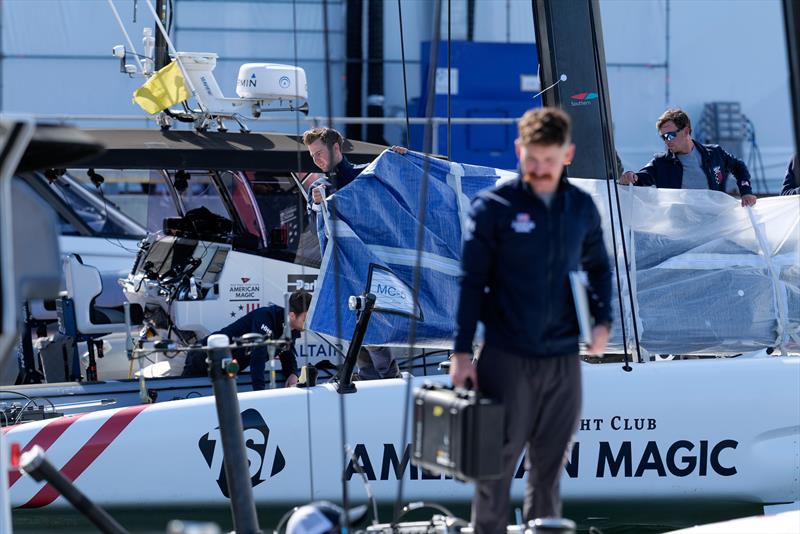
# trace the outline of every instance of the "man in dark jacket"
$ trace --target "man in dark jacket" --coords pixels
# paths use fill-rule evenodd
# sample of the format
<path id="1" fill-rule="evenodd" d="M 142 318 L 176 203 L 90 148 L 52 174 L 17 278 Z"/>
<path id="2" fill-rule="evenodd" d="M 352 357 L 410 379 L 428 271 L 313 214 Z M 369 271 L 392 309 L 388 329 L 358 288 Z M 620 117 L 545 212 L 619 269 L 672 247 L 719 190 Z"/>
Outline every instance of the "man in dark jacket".
<path id="1" fill-rule="evenodd" d="M 278 339 L 283 337 L 285 308 L 275 305 L 269 305 L 250 312 L 213 334 L 224 334 L 233 339 L 249 333 L 259 333 L 267 339 Z M 293 338 L 291 346 L 280 354 L 281 368 L 287 387 L 296 385 L 299 373 L 294 347 L 294 340 L 304 328 L 305 321 L 311 300 L 311 293 L 299 290 L 290 295 L 288 319 Z M 246 354 L 243 348 L 231 351 L 243 370 L 249 367 L 254 391 L 263 390 L 266 386 L 265 371 L 268 354 L 266 347 L 259 347 Z M 206 376 L 208 372 L 206 361 L 206 353 L 202 351 L 190 351 L 187 355 L 182 376 Z M 200 344 L 206 345 L 207 337 Z"/>
<path id="2" fill-rule="evenodd" d="M 339 132 L 332 128 L 317 127 L 306 131 L 303 135 L 303 142 L 307 147 L 316 166 L 326 175 L 312 183 L 309 190 L 309 209 L 316 210 L 315 205 L 320 205 L 326 196 L 333 194 L 353 181 L 368 164 L 353 165 L 345 156 L 342 151 L 343 138 Z M 391 150 L 402 155 L 408 152 L 406 148 L 392 145 Z"/>
<path id="3" fill-rule="evenodd" d="M 798 165 L 798 157 L 796 153 L 790 161 L 787 168 L 781 192 L 781 196 L 792 195 L 800 195 L 800 181 L 798 181 L 797 171 Z"/>
<path id="4" fill-rule="evenodd" d="M 704 145 L 692 139 L 692 127 L 688 116 L 682 109 L 668 109 L 658 118 L 656 125 L 660 136 L 667 148 L 667 152 L 658 154 L 643 168 L 637 173 L 628 170 L 620 178 L 619 183 L 674 189 L 710 189 L 724 192 L 728 175 L 733 174 L 737 181 L 742 206 L 751 206 L 756 204 L 756 197 L 752 193 L 750 175 L 745 163 L 727 152 L 718 145 Z"/>
<path id="5" fill-rule="evenodd" d="M 367 165 L 352 165 L 342 153 L 343 138 L 336 129 L 319 127 L 308 130 L 303 135 L 303 142 L 307 147 L 316 166 L 322 170 L 325 176 L 315 181 L 310 187 L 309 206 L 320 204 L 327 194 L 333 194 L 337 190 L 351 183 Z"/>
<path id="6" fill-rule="evenodd" d="M 578 322 L 568 273 L 586 270 L 591 285 L 590 306 L 594 321 L 589 353 L 603 354 L 610 332 L 610 266 L 603 240 L 600 216 L 590 196 L 568 183 L 562 172 L 576 150 L 570 139 L 570 120 L 564 112 L 553 107 L 528 111 L 519 122 L 519 137 L 515 143 L 522 176 L 480 193 L 474 201 L 464 238 L 460 298 L 457 312 L 455 346 L 450 372 L 454 385 L 463 386 L 469 378 L 481 393 L 502 402 L 505 409 L 505 443 L 501 452 L 505 468 L 501 479 L 478 482 L 473 502 L 473 521 L 478 534 L 505 533 L 509 514 L 509 489 L 520 453 L 527 444 L 526 464 L 528 475 L 524 506 L 525 519 L 561 515 L 560 483 L 566 450 L 578 425 L 581 400 L 581 388 Z M 479 320 L 485 324 L 485 343 L 476 367 L 472 363 L 473 337 Z"/>

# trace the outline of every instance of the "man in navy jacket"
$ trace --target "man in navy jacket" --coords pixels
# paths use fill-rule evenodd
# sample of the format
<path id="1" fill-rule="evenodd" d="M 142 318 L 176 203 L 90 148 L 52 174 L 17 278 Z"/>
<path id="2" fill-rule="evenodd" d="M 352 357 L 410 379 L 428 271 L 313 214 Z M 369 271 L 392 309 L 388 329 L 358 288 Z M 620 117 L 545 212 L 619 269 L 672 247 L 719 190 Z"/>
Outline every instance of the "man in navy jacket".
<path id="1" fill-rule="evenodd" d="M 261 334 L 267 339 L 275 340 L 283 337 L 285 308 L 273 304 L 259 308 L 248 313 L 232 323 L 214 333 L 227 335 L 231 340 L 249 333 Z M 310 293 L 300 290 L 292 293 L 289 299 L 289 326 L 293 337 L 290 348 L 280 354 L 281 368 L 287 387 L 296 386 L 299 373 L 294 347 L 294 340 L 304 328 L 305 321 L 312 297 Z M 253 391 L 264 390 L 266 386 L 265 368 L 269 358 L 266 347 L 258 347 L 247 353 L 242 349 L 233 349 L 232 353 L 239 363 L 241 370 L 250 369 Z M 202 351 L 188 351 L 182 376 L 207 376 L 206 352 Z M 207 345 L 207 337 L 201 341 L 201 345 Z"/>
<path id="2" fill-rule="evenodd" d="M 667 148 L 666 152 L 655 155 L 651 161 L 637 173 L 628 170 L 620 178 L 619 183 L 674 189 L 710 189 L 724 192 L 728 175 L 732 173 L 737 182 L 742 206 L 751 206 L 756 204 L 756 197 L 752 193 L 749 172 L 744 162 L 725 151 L 718 145 L 707 145 L 699 143 L 693 139 L 691 122 L 687 114 L 681 109 L 668 109 L 658 119 L 656 125 L 659 137 L 663 140 Z"/>
<path id="3" fill-rule="evenodd" d="M 368 164 L 353 165 L 343 154 L 342 147 L 344 140 L 340 133 L 333 128 L 317 127 L 304 132 L 303 139 L 315 164 L 325 175 L 312 183 L 309 189 L 309 209 L 317 210 L 313 207 L 319 205 L 327 195 L 333 194 L 353 181 Z M 407 148 L 392 145 L 391 150 L 401 155 L 407 153 Z"/>
<path id="4" fill-rule="evenodd" d="M 459 302 L 456 321 L 455 346 L 450 372 L 454 385 L 462 386 L 470 379 L 484 395 L 502 402 L 506 413 L 502 456 L 505 468 L 501 479 L 478 482 L 473 502 L 473 521 L 478 534 L 505 532 L 509 513 L 509 489 L 521 451 L 527 445 L 526 464 L 528 475 L 524 506 L 525 519 L 561 515 L 560 480 L 568 445 L 577 428 L 581 401 L 581 377 L 578 340 L 579 329 L 570 282 L 569 272 L 586 271 L 590 282 L 590 306 L 594 321 L 590 352 L 602 355 L 610 333 L 610 263 L 604 245 L 600 216 L 590 196 L 567 182 L 563 168 L 571 162 L 576 147 L 570 142 L 570 121 L 566 113 L 553 107 L 528 111 L 519 122 L 519 138 L 514 142 L 522 175 L 479 194 L 474 201 L 464 238 Z M 485 343 L 475 368 L 472 362 L 473 340 L 478 320 L 485 324 Z"/>

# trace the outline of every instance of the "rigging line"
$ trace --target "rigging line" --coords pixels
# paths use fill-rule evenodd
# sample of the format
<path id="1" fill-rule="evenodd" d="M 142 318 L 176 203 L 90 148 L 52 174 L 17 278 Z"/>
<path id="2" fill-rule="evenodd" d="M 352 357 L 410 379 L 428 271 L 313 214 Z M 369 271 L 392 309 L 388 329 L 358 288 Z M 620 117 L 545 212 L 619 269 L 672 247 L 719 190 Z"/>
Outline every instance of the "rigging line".
<path id="1" fill-rule="evenodd" d="M 633 321 L 632 326 L 636 348 L 637 361 L 642 362 L 640 339 L 638 330 L 636 309 L 631 282 L 630 269 L 621 208 L 619 187 L 615 178 L 613 185 L 616 201 L 620 239 L 623 255 L 626 279 L 628 286 L 628 293 Z M 601 129 L 605 147 L 613 146 L 608 123 L 606 127 Z M 606 80 L 600 79 L 598 85 L 598 91 L 602 96 L 604 102 L 608 102 L 606 92 Z M 589 18 L 594 43 L 598 41 L 598 33 L 595 24 L 595 14 Z M 593 51 L 595 63 L 599 67 L 605 59 L 599 55 L 598 47 L 594 46 Z M 626 372 L 632 370 L 629 364 L 627 350 L 624 350 L 625 362 L 623 368 Z M 622 312 L 622 302 L 620 298 L 620 312 Z M 612 236 L 613 234 L 613 214 L 612 216 Z M 609 206 L 611 214 L 614 208 Z M 593 11 L 592 4 L 589 9 Z M 618 283 L 618 290 L 621 294 Z M 623 322 L 621 317 L 619 322 Z"/>
<path id="2" fill-rule="evenodd" d="M 397 0 L 399 24 L 400 43 L 403 80 L 404 99 L 404 103 L 406 126 L 406 147 L 411 149 L 410 128 L 407 83 L 406 65 L 404 47 L 404 38 L 401 0 Z"/>
<path id="3" fill-rule="evenodd" d="M 441 28 L 441 0 L 434 0 L 434 12 L 429 66 L 428 66 L 426 94 L 426 121 L 425 125 L 423 151 L 426 156 L 423 161 L 423 170 L 419 196 L 419 212 L 416 233 L 416 256 L 413 274 L 412 294 L 413 298 L 413 310 L 417 309 L 419 305 L 419 294 L 421 279 L 422 246 L 425 234 L 425 217 L 427 206 L 427 198 L 431 155 L 432 150 L 433 116 L 435 85 L 435 76 L 438 57 Z M 410 411 L 413 378 L 409 376 L 404 378 L 406 383 L 403 412 L 402 424 L 401 448 L 405 448 L 407 442 L 408 420 Z M 405 476 L 400 476 L 398 483 L 398 491 L 394 508 L 393 523 L 400 517 Z M 413 354 L 416 339 L 417 317 L 416 312 L 411 319 L 409 336 L 410 354 Z"/>
<path id="4" fill-rule="evenodd" d="M 313 458 L 313 452 L 311 406 L 311 388 L 307 386 L 305 389 L 307 425 L 308 453 L 310 500 L 313 500 L 314 495 Z M 292 0 L 293 49 L 295 69 L 298 69 L 297 20 L 297 0 Z M 302 167 L 301 163 L 300 132 L 300 120 L 299 111 L 295 111 L 295 132 L 298 137 L 296 151 L 297 172 L 301 172 Z M 305 221 L 311 221 L 307 212 L 305 217 L 299 216 L 299 227 L 298 246 L 300 237 L 304 234 L 307 229 L 305 226 Z M 295 70 L 295 102 L 299 101 L 298 71 Z M 295 178 L 302 197 L 306 198 L 302 183 Z M 306 272 L 305 263 L 301 267 L 301 272 L 304 276 Z M 304 364 L 308 365 L 308 355 Z M 300 210 L 307 209 L 304 205 Z M 316 231 L 315 227 L 312 231 Z"/>
<path id="5" fill-rule="evenodd" d="M 447 157 L 448 161 L 452 161 L 451 148 L 451 119 L 452 115 L 451 104 L 451 47 L 451 22 L 452 18 L 451 13 L 451 0 L 447 0 L 448 19 L 447 32 Z"/>
<path id="6" fill-rule="evenodd" d="M 334 307 L 336 331 L 336 337 L 342 340 L 342 323 L 339 273 L 338 250 L 336 195 L 334 193 L 329 204 L 329 209 L 333 227 L 330 240 L 326 246 L 332 246 L 332 270 L 334 278 L 334 301 L 338 304 Z M 345 410 L 345 394 L 339 394 L 341 453 L 341 474 L 342 504 L 344 516 L 340 524 L 346 525 L 348 532 L 351 526 L 346 514 L 349 507 L 347 481 L 345 475 L 348 461 Z M 332 105 L 333 106 L 331 86 L 331 71 L 329 33 L 328 0 L 322 0 L 323 14 L 323 35 L 324 45 L 326 101 L 328 120 L 328 128 L 332 127 L 333 115 Z M 338 192 L 338 177 L 334 168 L 329 170 L 333 188 Z M 329 162 L 333 162 L 333 148 L 325 142 L 328 149 Z"/>
<path id="7" fill-rule="evenodd" d="M 613 202 L 611 192 L 611 187 L 610 180 L 606 178 L 608 204 L 609 208 L 609 216 L 611 220 L 610 224 L 613 250 L 614 256 L 614 269 L 617 285 L 617 294 L 620 307 L 620 323 L 622 332 L 623 348 L 625 365 L 628 366 L 629 358 L 627 340 L 627 331 L 625 321 L 623 317 L 623 308 L 624 302 L 622 294 L 621 281 L 619 270 L 619 255 L 617 245 L 616 232 L 614 231 L 613 214 Z M 617 214 L 619 215 L 621 219 L 621 214 Z M 632 315 L 634 313 L 632 309 Z"/>

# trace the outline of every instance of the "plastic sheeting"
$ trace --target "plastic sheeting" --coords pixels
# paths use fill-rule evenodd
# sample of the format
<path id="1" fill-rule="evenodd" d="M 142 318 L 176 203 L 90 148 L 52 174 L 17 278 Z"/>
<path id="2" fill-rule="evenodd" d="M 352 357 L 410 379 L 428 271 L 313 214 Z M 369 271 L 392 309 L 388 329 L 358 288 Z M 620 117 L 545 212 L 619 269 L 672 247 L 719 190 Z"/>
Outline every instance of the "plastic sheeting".
<path id="1" fill-rule="evenodd" d="M 575 179 L 573 183 L 592 195 L 604 221 L 605 240 L 610 256 L 616 239 L 622 303 L 621 309 L 614 279 L 615 326 L 609 350 L 623 351 L 622 325 L 624 321 L 628 348 L 634 350 L 632 296 L 641 347 L 647 354 L 736 353 L 768 347 L 781 347 L 785 350 L 800 350 L 800 197 L 762 198 L 754 208 L 741 208 L 738 200 L 720 192 L 619 187 L 631 283 L 629 292 L 615 201 L 610 213 L 606 181 Z M 403 156 L 386 151 L 335 197 L 336 223 L 317 221 L 324 252 L 317 292 L 309 316 L 309 329 L 348 340 L 355 326 L 355 314 L 347 309 L 347 298 L 370 290 L 378 299 L 364 342 L 371 345 L 408 345 L 411 339 L 412 317 L 416 317 L 415 343 L 419 346 L 451 348 L 460 272 L 461 230 L 471 199 L 480 190 L 511 174 L 501 170 L 431 160 L 424 226 L 418 306 L 414 306 L 412 293 L 424 158 L 414 152 Z M 611 236 L 612 212 L 615 236 Z"/>
<path id="2" fill-rule="evenodd" d="M 759 199 L 754 208 L 742 208 L 739 200 L 721 192 L 696 190 L 665 190 L 629 186 L 618 188 L 641 348 L 654 354 L 681 354 L 698 353 L 731 354 L 773 347 L 796 351 L 800 348 L 800 197 L 776 197 Z M 603 219 L 607 251 L 613 251 L 607 184 L 596 180 L 572 180 L 574 184 L 592 195 Z M 634 348 L 633 323 L 615 200 L 613 206 L 625 324 L 629 348 Z M 614 299 L 616 327 L 611 340 L 611 348 L 622 349 L 619 300 L 615 292 Z"/>

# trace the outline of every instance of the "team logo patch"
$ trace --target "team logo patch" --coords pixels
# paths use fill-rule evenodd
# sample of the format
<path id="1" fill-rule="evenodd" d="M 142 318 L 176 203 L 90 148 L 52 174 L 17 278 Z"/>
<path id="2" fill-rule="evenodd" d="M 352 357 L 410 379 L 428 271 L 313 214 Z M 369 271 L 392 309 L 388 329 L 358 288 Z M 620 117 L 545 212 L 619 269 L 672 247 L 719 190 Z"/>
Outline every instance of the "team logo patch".
<path id="1" fill-rule="evenodd" d="M 269 428 L 259 412 L 254 409 L 248 409 L 241 413 L 245 445 L 247 452 L 252 487 L 259 485 L 267 479 L 275 476 L 285 468 L 286 462 L 279 446 L 269 447 Z M 230 498 L 226 477 L 220 431 L 217 427 L 201 437 L 198 443 L 200 451 L 216 480 L 221 491 L 226 498 Z M 267 478 L 261 476 L 269 471 Z"/>
<path id="2" fill-rule="evenodd" d="M 720 165 L 713 168 L 713 171 L 715 180 L 718 185 L 722 183 L 723 179 L 723 176 Z"/>
<path id="3" fill-rule="evenodd" d="M 530 214 L 526 213 L 517 213 L 515 220 L 511 224 L 512 229 L 517 233 L 529 233 L 536 227 L 535 222 L 531 220 Z"/>

